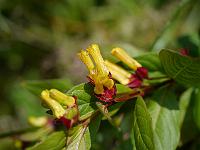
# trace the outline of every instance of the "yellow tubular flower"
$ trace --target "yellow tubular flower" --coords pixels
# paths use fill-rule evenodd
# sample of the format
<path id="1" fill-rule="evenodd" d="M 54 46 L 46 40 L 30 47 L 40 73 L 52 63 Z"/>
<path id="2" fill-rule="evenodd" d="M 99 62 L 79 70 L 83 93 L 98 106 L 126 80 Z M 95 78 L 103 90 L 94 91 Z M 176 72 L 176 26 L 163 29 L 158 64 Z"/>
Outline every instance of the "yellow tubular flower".
<path id="1" fill-rule="evenodd" d="M 114 48 L 111 52 L 112 55 L 116 57 L 127 65 L 134 70 L 137 70 L 137 68 L 142 67 L 140 63 L 139 63 L 134 59 L 127 54 L 123 49 L 119 48 Z"/>
<path id="2" fill-rule="evenodd" d="M 92 57 L 93 58 L 96 65 L 97 69 L 99 73 L 99 75 L 107 76 L 109 73 L 108 69 L 107 68 L 104 63 L 104 61 L 100 52 L 98 45 L 94 44 L 92 44 L 87 50 L 88 52 Z"/>
<path id="3" fill-rule="evenodd" d="M 51 89 L 49 92 L 51 98 L 57 101 L 61 104 L 69 107 L 73 106 L 75 103 L 75 99 L 74 98 L 63 93 L 55 89 Z"/>
<path id="4" fill-rule="evenodd" d="M 129 83 L 129 79 L 131 76 L 131 74 L 119 66 L 106 60 L 105 63 L 111 73 L 113 78 L 120 82 L 121 84 L 126 85 Z"/>
<path id="5" fill-rule="evenodd" d="M 91 71 L 92 73 L 93 68 L 94 70 L 94 65 L 87 51 L 81 50 L 80 54 L 79 52 L 78 55 L 81 60 L 86 66 L 90 73 Z"/>
<path id="6" fill-rule="evenodd" d="M 114 84 L 114 82 L 110 77 L 108 68 L 106 66 L 102 56 L 101 55 L 98 45 L 94 44 L 93 44 L 87 48 L 87 51 L 85 51 L 81 50 L 81 51 L 78 55 L 82 62 L 86 65 L 88 70 L 89 70 L 89 75 L 88 75 L 93 81 L 95 88 L 94 87 L 94 92 L 97 94 L 102 94 L 104 91 L 104 87 L 108 88 L 109 90 L 113 88 Z"/>
<path id="7" fill-rule="evenodd" d="M 56 101 L 54 99 L 50 98 L 50 94 L 48 90 L 44 90 L 43 92 L 42 90 L 41 96 L 43 100 L 52 111 L 54 116 L 57 118 L 61 118 L 65 113 L 65 111 L 63 107 Z"/>

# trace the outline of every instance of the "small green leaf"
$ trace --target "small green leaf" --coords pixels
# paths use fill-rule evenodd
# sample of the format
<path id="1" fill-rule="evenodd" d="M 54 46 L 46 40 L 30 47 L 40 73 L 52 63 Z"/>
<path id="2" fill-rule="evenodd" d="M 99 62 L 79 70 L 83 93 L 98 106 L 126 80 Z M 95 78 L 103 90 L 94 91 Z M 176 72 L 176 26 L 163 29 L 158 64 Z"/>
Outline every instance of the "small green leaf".
<path id="1" fill-rule="evenodd" d="M 187 56 L 183 56 L 176 52 L 175 51 L 163 49 L 159 54 L 160 60 L 164 69 L 168 76 L 169 76 L 175 80 L 176 81 L 184 85 L 189 86 L 200 87 L 200 58 L 192 58 Z"/>
<path id="2" fill-rule="evenodd" d="M 85 125 L 79 125 L 69 130 L 67 142 L 66 150 L 89 150 L 91 146 L 91 142 L 89 128 Z"/>
<path id="3" fill-rule="evenodd" d="M 151 117 L 146 107 L 146 105 L 142 97 L 138 97 L 135 104 L 133 115 L 132 130 L 133 148 L 133 149 L 142 150 L 154 150 L 153 132 L 152 128 L 152 124 Z"/>
<path id="4" fill-rule="evenodd" d="M 194 98 L 194 103 L 193 114 L 194 120 L 199 130 L 200 130 L 200 89 L 196 89 L 194 95 L 195 93 Z"/>
<path id="5" fill-rule="evenodd" d="M 154 133 L 154 137 L 155 149 L 158 150 L 175 150 L 179 142 L 180 134 L 180 111 L 178 107 L 178 104 L 176 100 L 176 96 L 175 96 L 174 92 L 166 88 L 160 88 L 160 89 L 156 91 L 152 98 L 148 101 L 147 106 L 151 116 L 152 120 L 152 125 Z"/>
<path id="6" fill-rule="evenodd" d="M 71 82 L 69 81 L 71 80 L 63 79 L 52 79 L 50 80 L 42 80 L 24 81 L 22 84 L 23 88 L 24 87 L 32 93 L 36 95 L 36 96 L 40 96 L 40 95 L 42 91 L 42 90 L 49 89 L 53 89 L 51 88 L 57 89 L 63 92 L 65 92 L 71 88 L 73 86 Z"/>
<path id="7" fill-rule="evenodd" d="M 129 93 L 133 91 L 132 89 L 125 85 L 120 84 L 116 84 L 117 94 L 120 94 Z"/>
<path id="8" fill-rule="evenodd" d="M 94 96 L 93 87 L 88 83 L 84 83 L 86 84 L 81 84 L 72 88 L 72 89 L 67 92 L 67 94 L 69 94 L 77 97 L 78 106 L 80 114 L 80 120 L 83 120 L 91 116 L 97 109 L 95 102 L 99 100 Z"/>
<path id="9" fill-rule="evenodd" d="M 48 136 L 44 140 L 37 144 L 32 147 L 27 148 L 27 150 L 60 150 L 65 146 L 66 142 L 66 137 L 64 132 L 62 131 L 57 131 L 59 132 L 55 132 Z"/>

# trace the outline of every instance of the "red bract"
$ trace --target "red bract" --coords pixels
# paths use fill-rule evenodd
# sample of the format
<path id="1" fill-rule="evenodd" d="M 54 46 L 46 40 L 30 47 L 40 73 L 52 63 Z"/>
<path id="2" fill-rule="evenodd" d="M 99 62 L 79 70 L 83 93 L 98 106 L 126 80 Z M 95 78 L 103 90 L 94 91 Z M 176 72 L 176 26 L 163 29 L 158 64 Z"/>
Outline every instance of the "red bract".
<path id="1" fill-rule="evenodd" d="M 95 94 L 96 97 L 102 101 L 107 102 L 113 102 L 114 100 L 115 95 L 116 97 L 116 86 L 115 86 L 111 89 L 107 89 L 109 88 L 104 87 L 104 92 L 101 94 Z"/>
<path id="2" fill-rule="evenodd" d="M 138 69 L 137 67 L 136 74 L 140 79 L 147 79 L 148 77 L 148 70 L 144 67 L 139 67 Z"/>
<path id="3" fill-rule="evenodd" d="M 132 74 L 130 80 L 129 84 L 128 82 L 128 87 L 133 88 L 137 88 L 141 86 L 142 85 L 142 81 L 136 74 Z"/>
<path id="4" fill-rule="evenodd" d="M 64 127 L 65 125 L 68 129 L 72 127 L 73 123 L 72 124 L 72 120 L 68 119 L 64 118 L 66 117 L 62 117 L 58 120 L 64 124 Z"/>
<path id="5" fill-rule="evenodd" d="M 180 50 L 180 54 L 184 56 L 188 56 L 189 54 L 189 53 L 188 49 L 183 49 L 185 48 L 181 49 Z"/>
<path id="6" fill-rule="evenodd" d="M 115 85 L 110 89 L 109 89 L 106 87 L 104 87 L 104 92 L 101 94 L 96 94 L 95 92 L 95 96 L 100 100 L 106 102 L 110 102 L 114 101 L 114 97 L 116 96 L 116 90 L 117 92 L 116 87 Z M 88 79 L 90 84 L 93 86 L 95 85 L 94 79 L 93 81 L 90 77 L 87 76 Z M 109 74 L 109 78 L 112 79 L 110 72 Z"/>

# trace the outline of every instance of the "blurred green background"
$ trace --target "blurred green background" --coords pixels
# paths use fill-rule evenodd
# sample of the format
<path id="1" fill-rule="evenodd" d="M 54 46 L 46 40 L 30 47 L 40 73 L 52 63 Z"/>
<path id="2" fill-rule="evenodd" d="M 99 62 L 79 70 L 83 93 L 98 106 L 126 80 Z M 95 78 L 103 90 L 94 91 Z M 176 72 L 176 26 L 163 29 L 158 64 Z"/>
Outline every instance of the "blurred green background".
<path id="1" fill-rule="evenodd" d="M 0 0 L 0 88 L 0 132 L 14 130 L 26 125 L 26 118 L 30 115 L 44 115 L 44 111 L 41 107 L 38 98 L 27 91 L 24 87 L 26 80 L 38 80 L 45 79 L 64 78 L 67 86 L 69 86 L 86 81 L 86 70 L 76 56 L 76 54 L 81 48 L 85 48 L 92 43 L 96 43 L 100 45 L 103 54 L 106 58 L 110 58 L 109 53 L 112 47 L 117 46 L 124 48 L 134 56 L 147 51 L 158 51 L 162 48 L 178 49 L 182 48 L 186 48 L 192 51 L 199 48 L 200 19 L 199 14 L 200 6 L 198 0 L 102 0 L 45 0 L 41 1 L 37 0 Z M 101 141 L 101 134 L 98 139 Z"/>

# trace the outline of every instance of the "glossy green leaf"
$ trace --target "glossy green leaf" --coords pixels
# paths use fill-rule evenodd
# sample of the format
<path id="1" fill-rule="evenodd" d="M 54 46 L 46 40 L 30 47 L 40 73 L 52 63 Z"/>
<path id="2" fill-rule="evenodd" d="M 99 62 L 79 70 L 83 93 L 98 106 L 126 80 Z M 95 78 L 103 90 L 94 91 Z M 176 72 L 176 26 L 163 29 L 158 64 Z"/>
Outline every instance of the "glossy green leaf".
<path id="1" fill-rule="evenodd" d="M 187 56 L 183 56 L 176 52 L 175 51 L 163 49 L 159 54 L 160 60 L 164 69 L 168 76 L 169 76 L 175 80 L 176 81 L 182 84 L 187 86 L 191 86 L 200 87 L 200 58 L 192 58 Z"/>
<path id="2" fill-rule="evenodd" d="M 180 134 L 180 111 L 178 107 L 178 103 L 177 103 L 175 94 L 173 92 L 166 88 L 159 88 L 161 89 L 157 90 L 153 96 L 148 102 L 147 106 L 151 116 L 152 120 L 152 125 L 154 133 L 154 137 L 155 149 L 158 150 L 175 150 L 179 142 Z"/>
<path id="3" fill-rule="evenodd" d="M 151 117 L 148 111 L 145 103 L 142 97 L 138 97 L 135 104 L 133 115 L 132 129 L 132 133 L 133 145 L 134 145 L 133 149 L 142 150 L 154 150 L 153 132 L 152 127 L 152 122 Z"/>
<path id="4" fill-rule="evenodd" d="M 55 132 L 50 135 L 42 141 L 39 143 L 33 146 L 34 147 L 27 148 L 27 150 L 60 150 L 65 146 L 66 142 L 66 137 L 64 131 L 57 131 L 59 132 Z"/>
<path id="5" fill-rule="evenodd" d="M 36 95 L 37 96 L 39 96 L 41 94 L 42 90 L 49 89 L 53 89 L 51 88 L 57 89 L 63 92 L 64 92 L 70 89 L 73 85 L 70 81 L 71 80 L 65 79 L 52 79 L 50 80 L 40 80 L 26 81 L 22 82 L 22 86 L 24 87 L 32 93 Z"/>
<path id="6" fill-rule="evenodd" d="M 199 130 L 200 130 L 200 89 L 196 89 L 194 95 L 194 103 L 193 114 L 194 120 Z"/>
<path id="7" fill-rule="evenodd" d="M 69 130 L 69 132 L 67 142 L 66 150 L 89 150 L 91 146 L 91 142 L 89 128 L 85 125 L 80 125 L 78 126 L 77 126 Z"/>
<path id="8" fill-rule="evenodd" d="M 85 83 L 81 84 L 72 88 L 72 89 L 67 92 L 67 94 L 69 94 L 77 97 L 78 106 L 80 114 L 80 120 L 83 120 L 92 115 L 97 109 L 95 102 L 98 101 L 100 101 L 94 96 L 93 87 L 88 83 L 83 84 Z"/>
<path id="9" fill-rule="evenodd" d="M 141 66 L 148 68 L 149 71 L 160 71 L 162 72 L 163 70 L 158 54 L 154 53 L 147 53 L 149 54 L 142 55 L 135 58 L 137 60 L 139 60 L 137 61 L 143 65 Z"/>

